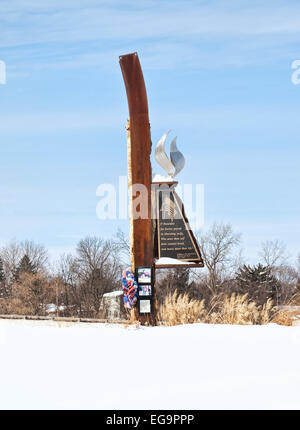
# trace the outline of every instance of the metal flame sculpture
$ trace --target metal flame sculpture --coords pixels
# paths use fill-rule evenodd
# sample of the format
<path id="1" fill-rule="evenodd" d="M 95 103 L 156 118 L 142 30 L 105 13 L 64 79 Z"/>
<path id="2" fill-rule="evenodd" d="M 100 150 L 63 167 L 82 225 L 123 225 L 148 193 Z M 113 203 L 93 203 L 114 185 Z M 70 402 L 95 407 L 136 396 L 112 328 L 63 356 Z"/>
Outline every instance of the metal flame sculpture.
<path id="1" fill-rule="evenodd" d="M 155 149 L 155 158 L 158 164 L 165 170 L 169 177 L 173 179 L 183 168 L 185 164 L 185 159 L 182 153 L 177 148 L 176 144 L 177 136 L 172 141 L 170 147 L 170 159 L 167 155 L 165 149 L 165 145 L 167 137 L 170 132 L 170 130 L 164 134 L 158 142 Z"/>

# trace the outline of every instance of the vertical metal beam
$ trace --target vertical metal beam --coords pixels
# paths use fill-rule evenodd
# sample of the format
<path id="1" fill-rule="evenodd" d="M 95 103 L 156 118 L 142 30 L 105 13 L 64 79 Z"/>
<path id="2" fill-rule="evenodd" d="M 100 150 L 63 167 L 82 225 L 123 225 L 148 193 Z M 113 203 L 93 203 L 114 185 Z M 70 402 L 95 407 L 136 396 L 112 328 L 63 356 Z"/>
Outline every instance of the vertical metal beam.
<path id="1" fill-rule="evenodd" d="M 152 174 L 150 158 L 151 150 L 150 123 L 149 122 L 147 94 L 143 74 L 137 53 L 120 56 L 120 65 L 126 89 L 129 111 L 128 141 L 129 149 L 128 154 L 129 162 L 128 169 L 129 185 L 133 184 L 141 184 L 145 186 L 147 190 L 147 199 L 146 204 L 148 208 L 148 214 L 147 219 L 132 219 L 134 201 L 132 196 L 130 201 L 131 225 L 131 233 L 132 269 L 138 266 L 153 266 L 153 252 L 152 233 L 151 210 L 151 186 Z"/>

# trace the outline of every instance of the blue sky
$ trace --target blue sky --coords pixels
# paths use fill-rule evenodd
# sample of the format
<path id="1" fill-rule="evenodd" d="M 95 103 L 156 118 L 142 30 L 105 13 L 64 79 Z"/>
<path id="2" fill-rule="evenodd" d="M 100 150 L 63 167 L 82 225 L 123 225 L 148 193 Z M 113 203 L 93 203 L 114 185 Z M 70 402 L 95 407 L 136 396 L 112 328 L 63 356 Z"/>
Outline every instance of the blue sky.
<path id="1" fill-rule="evenodd" d="M 154 144 L 168 128 L 178 136 L 178 146 L 185 155 L 187 165 L 178 178 L 183 183 L 203 183 L 205 187 L 205 226 L 215 221 L 230 222 L 235 230 L 242 233 L 244 254 L 254 261 L 262 241 L 279 239 L 285 242 L 292 257 L 300 251 L 299 200 L 299 154 L 300 85 L 293 85 L 291 63 L 300 58 L 300 1 L 237 1 L 142 0 L 138 1 L 64 0 L 0 0 L 0 59 L 7 65 L 7 84 L 0 87 L 0 245 L 13 238 L 34 240 L 47 246 L 53 256 L 73 249 L 79 238 L 89 234 L 110 237 L 119 227 L 128 232 L 128 220 L 101 221 L 96 216 L 97 188 L 100 183 L 118 183 L 118 176 L 127 174 L 125 123 L 128 117 L 127 100 L 118 61 L 119 55 L 137 51 L 142 65 L 148 93 L 152 139 Z M 153 162 L 154 171 L 162 172 Z"/>

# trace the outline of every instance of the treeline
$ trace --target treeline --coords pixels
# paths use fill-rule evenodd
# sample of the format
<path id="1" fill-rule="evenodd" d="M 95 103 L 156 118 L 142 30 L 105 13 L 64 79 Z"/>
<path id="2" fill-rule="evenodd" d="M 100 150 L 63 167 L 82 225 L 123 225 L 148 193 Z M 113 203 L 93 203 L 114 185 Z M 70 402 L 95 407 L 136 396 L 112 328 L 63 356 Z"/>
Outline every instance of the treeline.
<path id="1" fill-rule="evenodd" d="M 122 269 L 129 265 L 129 246 L 124 234 L 119 232 L 114 239 L 106 240 L 96 237 L 88 237 L 79 241 L 74 254 L 62 255 L 57 263 L 50 265 L 47 251 L 44 247 L 31 241 L 18 242 L 14 241 L 0 249 L 0 314 L 47 315 L 51 313 L 61 316 L 92 317 L 101 317 L 100 304 L 104 293 L 121 289 L 121 277 Z M 214 224 L 207 232 L 197 235 L 205 265 L 204 269 L 177 268 L 168 270 L 156 270 L 156 293 L 159 304 L 163 305 L 167 296 L 174 293 L 185 294 L 192 300 L 202 301 L 211 307 L 213 303 L 222 303 L 223 297 L 229 297 L 233 294 L 240 295 L 247 294 L 248 299 L 262 307 L 268 300 L 273 306 L 288 305 L 300 290 L 300 258 L 293 264 L 287 259 L 285 245 L 277 240 L 263 242 L 256 264 L 249 264 L 242 256 L 240 249 L 240 235 L 235 233 L 230 225 Z"/>
<path id="2" fill-rule="evenodd" d="M 198 235 L 198 241 L 205 265 L 205 269 L 192 270 L 188 268 L 184 269 L 173 269 L 160 279 L 158 290 L 160 304 L 164 302 L 164 298 L 167 293 L 172 294 L 176 289 L 179 294 L 187 293 L 191 299 L 204 300 L 210 306 L 213 301 L 220 302 L 220 298 L 233 295 L 247 295 L 248 300 L 255 302 L 259 306 L 263 306 L 268 300 L 272 301 L 273 306 L 279 306 L 291 304 L 300 291 L 300 253 L 296 262 L 291 262 L 287 255 L 284 243 L 277 240 L 263 242 L 255 264 L 249 264 L 243 255 L 241 244 L 241 235 L 234 232 L 231 225 L 218 224 L 214 223 L 206 233 Z"/>
<path id="3" fill-rule="evenodd" d="M 43 246 L 27 241 L 19 243 L 15 241 L 2 248 L 0 252 L 0 313 L 6 314 L 41 315 L 46 315 L 54 311 L 58 316 L 98 317 L 102 297 L 104 293 L 120 289 L 120 277 L 122 266 L 122 261 L 120 255 L 122 246 L 115 240 L 105 240 L 95 237 L 88 237 L 79 241 L 74 255 L 62 255 L 59 261 L 54 266 L 50 266 L 47 251 Z"/>

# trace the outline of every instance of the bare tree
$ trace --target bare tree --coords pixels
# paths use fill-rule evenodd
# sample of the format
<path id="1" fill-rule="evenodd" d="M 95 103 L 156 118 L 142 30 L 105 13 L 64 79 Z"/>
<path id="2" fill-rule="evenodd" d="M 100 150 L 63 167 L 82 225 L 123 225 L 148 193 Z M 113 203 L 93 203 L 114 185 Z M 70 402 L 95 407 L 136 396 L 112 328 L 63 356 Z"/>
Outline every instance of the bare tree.
<path id="1" fill-rule="evenodd" d="M 111 240 L 105 240 L 101 238 L 88 236 L 84 239 L 80 240 L 78 244 L 76 249 L 77 255 L 77 262 L 79 263 L 80 269 L 82 276 L 89 276 L 92 271 L 96 269 L 100 269 L 103 273 L 109 271 L 114 260 L 119 250 L 118 244 Z"/>
<path id="2" fill-rule="evenodd" d="M 16 240 L 12 240 L 10 243 L 3 247 L 0 251 L 1 258 L 2 258 L 5 275 L 6 278 L 9 283 L 13 278 L 14 274 L 21 259 L 23 255 L 22 250 L 20 244 Z"/>
<path id="3" fill-rule="evenodd" d="M 31 262 L 35 270 L 40 270 L 45 269 L 48 261 L 48 255 L 47 251 L 44 246 L 28 240 L 20 242 L 14 239 L 0 250 L 0 255 L 2 259 L 4 268 L 5 275 L 8 282 L 12 280 L 19 264 L 22 258 L 27 255 Z"/>
<path id="4" fill-rule="evenodd" d="M 101 238 L 93 237 L 87 237 L 80 241 L 77 247 L 77 261 L 79 272 L 80 283 L 83 287 L 82 292 L 82 298 L 88 313 L 92 313 L 97 314 L 99 310 L 102 297 L 104 293 L 115 290 L 117 288 L 121 273 L 119 257 L 119 244 L 111 240 L 105 240 Z"/>
<path id="5" fill-rule="evenodd" d="M 96 237 L 86 237 L 78 242 L 75 256 L 68 255 L 61 258 L 58 274 L 63 280 L 66 287 L 63 300 L 66 312 L 76 313 L 82 316 L 96 316 L 99 311 L 101 301 L 104 293 L 116 290 L 118 288 L 121 277 L 121 270 L 119 254 L 120 248 L 117 242 Z"/>
<path id="6" fill-rule="evenodd" d="M 294 267 L 293 267 L 287 263 L 288 259 L 286 252 L 286 246 L 281 240 L 275 239 L 277 240 L 263 242 L 261 250 L 259 254 L 264 264 L 271 269 L 272 274 L 276 277 L 281 292 L 280 296 L 280 300 L 277 300 L 278 304 L 283 303 L 290 299 L 295 292 L 297 287 L 297 272 Z"/>
<path id="7" fill-rule="evenodd" d="M 62 280 L 60 287 L 59 301 L 64 309 L 63 314 L 66 316 L 71 316 L 81 313 L 81 292 L 79 280 L 79 272 L 78 263 L 75 256 L 71 254 L 63 254 L 60 258 L 56 265 L 57 266 L 54 270 L 57 274 L 56 278 Z"/>
<path id="8" fill-rule="evenodd" d="M 48 253 L 44 246 L 40 244 L 34 242 L 32 241 L 26 240 L 20 243 L 23 255 L 27 255 L 35 269 L 36 270 L 46 269 L 45 268 L 48 262 Z"/>
<path id="9" fill-rule="evenodd" d="M 273 274 L 277 279 L 281 289 L 280 305 L 288 301 L 296 291 L 297 287 L 298 274 L 294 267 L 290 265 L 285 264 L 281 264 L 271 268 Z"/>
<path id="10" fill-rule="evenodd" d="M 262 242 L 262 246 L 261 250 L 259 254 L 262 259 L 263 263 L 269 267 L 273 268 L 280 265 L 285 263 L 287 259 L 287 257 L 285 253 L 286 251 L 286 246 L 283 242 L 276 239 L 277 240 Z"/>
<path id="11" fill-rule="evenodd" d="M 127 252 L 127 253 L 131 253 L 130 252 L 129 238 L 126 237 L 124 232 L 119 228 L 118 229 L 116 235 L 117 242 L 121 250 L 123 250 Z"/>
<path id="12" fill-rule="evenodd" d="M 54 269 L 59 275 L 63 280 L 65 284 L 70 285 L 75 285 L 77 281 L 78 275 L 78 265 L 76 259 L 76 257 L 71 254 L 62 254 L 57 264 L 57 268 Z"/>
<path id="13" fill-rule="evenodd" d="M 300 254 L 299 252 L 297 259 L 297 263 L 296 261 L 298 276 L 298 280 L 300 280 Z"/>
<path id="14" fill-rule="evenodd" d="M 125 236 L 124 232 L 119 228 L 115 236 L 116 238 L 116 244 L 117 244 L 119 248 L 121 261 L 122 265 L 127 267 L 131 265 L 130 260 L 130 247 L 129 238 Z"/>
<path id="15" fill-rule="evenodd" d="M 205 235 L 197 235 L 201 252 L 208 274 L 208 279 L 207 286 L 213 294 L 217 292 L 218 283 L 222 278 L 227 268 L 229 268 L 233 260 L 232 252 L 240 244 L 240 234 L 234 233 L 231 224 L 214 223 Z"/>

